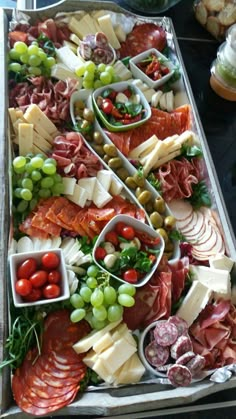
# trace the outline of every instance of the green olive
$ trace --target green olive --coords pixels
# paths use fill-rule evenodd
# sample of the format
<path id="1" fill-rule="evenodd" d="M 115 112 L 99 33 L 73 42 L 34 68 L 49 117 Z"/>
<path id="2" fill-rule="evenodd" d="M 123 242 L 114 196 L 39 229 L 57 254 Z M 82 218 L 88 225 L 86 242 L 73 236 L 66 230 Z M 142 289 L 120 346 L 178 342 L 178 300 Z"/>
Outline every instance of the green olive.
<path id="1" fill-rule="evenodd" d="M 100 132 L 96 131 L 94 131 L 93 135 L 93 139 L 95 143 L 101 145 L 99 144 L 103 144 L 104 141 L 102 136 Z"/>
<path id="2" fill-rule="evenodd" d="M 77 106 L 74 110 L 74 115 L 75 113 L 76 120 L 81 120 L 81 119 L 83 116 L 83 109 L 77 108 Z"/>
<path id="3" fill-rule="evenodd" d="M 165 242 L 166 244 L 168 241 L 168 236 L 166 231 L 162 228 L 159 228 L 155 231 L 161 235 Z"/>
<path id="4" fill-rule="evenodd" d="M 165 243 L 165 252 L 173 252 L 174 246 L 173 242 L 169 240 Z"/>
<path id="5" fill-rule="evenodd" d="M 174 217 L 171 215 L 167 216 L 164 219 L 164 225 L 167 230 L 170 230 L 174 228 L 175 226 L 176 221 L 175 217 Z"/>
<path id="6" fill-rule="evenodd" d="M 110 159 L 110 155 L 109 157 L 106 153 L 103 157 L 104 162 L 108 163 Z"/>
<path id="7" fill-rule="evenodd" d="M 145 209 L 149 215 L 150 214 L 153 212 L 153 202 L 150 200 L 145 206 Z"/>
<path id="8" fill-rule="evenodd" d="M 137 198 L 138 198 L 140 194 L 144 191 L 144 189 L 138 186 L 135 191 L 135 194 Z"/>
<path id="9" fill-rule="evenodd" d="M 74 107 L 78 109 L 82 109 L 82 111 L 85 107 L 85 105 L 83 101 L 82 100 L 78 100 L 74 103 Z"/>
<path id="10" fill-rule="evenodd" d="M 150 213 L 150 219 L 152 224 L 154 228 L 161 228 L 163 224 L 163 218 L 157 211 Z"/>
<path id="11" fill-rule="evenodd" d="M 114 144 L 104 144 L 104 152 L 111 157 L 115 157 L 119 154 L 118 153 L 117 149 Z"/>
<path id="12" fill-rule="evenodd" d="M 94 118 L 94 113 L 91 109 L 87 108 L 84 108 L 83 113 L 83 118 L 88 121 L 91 122 L 93 122 L 95 117 Z"/>
<path id="13" fill-rule="evenodd" d="M 93 147 L 95 151 L 99 156 L 103 156 L 104 154 L 103 146 L 98 144 L 94 145 Z"/>
<path id="14" fill-rule="evenodd" d="M 120 168 L 116 171 L 118 172 L 116 172 L 119 177 L 122 181 L 125 181 L 126 179 L 129 175 L 128 170 L 123 167 Z"/>
<path id="15" fill-rule="evenodd" d="M 90 122 L 84 119 L 81 124 L 80 126 L 82 130 L 85 130 L 89 128 L 90 126 Z"/>
<path id="16" fill-rule="evenodd" d="M 122 165 L 122 159 L 119 157 L 113 157 L 112 159 L 111 157 L 108 163 L 109 167 L 112 169 L 117 169 L 121 167 Z M 103 149 L 104 151 L 104 146 Z"/>
<path id="17" fill-rule="evenodd" d="M 172 258 L 173 254 L 173 252 L 164 252 L 164 257 L 165 255 L 168 260 Z"/>
<path id="18" fill-rule="evenodd" d="M 133 177 L 135 181 L 138 186 L 143 187 L 145 186 L 145 178 L 137 172 L 136 172 Z"/>
<path id="19" fill-rule="evenodd" d="M 135 180 L 132 178 L 134 177 L 128 176 L 125 181 L 126 186 L 131 189 L 136 189 L 137 186 Z"/>
<path id="20" fill-rule="evenodd" d="M 145 205 L 150 201 L 151 197 L 152 196 L 150 191 L 145 190 L 139 195 L 138 200 L 141 205 Z"/>
<path id="21" fill-rule="evenodd" d="M 161 214 L 165 212 L 165 203 L 164 199 L 160 197 L 161 198 L 156 198 L 154 202 L 154 209 L 160 213 Z"/>

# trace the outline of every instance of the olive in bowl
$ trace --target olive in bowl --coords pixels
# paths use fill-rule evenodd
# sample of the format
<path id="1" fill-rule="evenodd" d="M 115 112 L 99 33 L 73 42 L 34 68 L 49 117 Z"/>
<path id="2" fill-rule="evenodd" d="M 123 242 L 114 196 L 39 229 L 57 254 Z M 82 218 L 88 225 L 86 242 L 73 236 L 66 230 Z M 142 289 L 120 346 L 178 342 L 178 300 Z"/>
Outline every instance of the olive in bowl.
<path id="1" fill-rule="evenodd" d="M 31 306 L 56 302 L 64 300 L 70 296 L 64 257 L 61 249 L 37 251 L 26 253 L 11 254 L 9 258 L 10 270 L 10 275 L 12 290 L 13 302 L 16 307 Z"/>

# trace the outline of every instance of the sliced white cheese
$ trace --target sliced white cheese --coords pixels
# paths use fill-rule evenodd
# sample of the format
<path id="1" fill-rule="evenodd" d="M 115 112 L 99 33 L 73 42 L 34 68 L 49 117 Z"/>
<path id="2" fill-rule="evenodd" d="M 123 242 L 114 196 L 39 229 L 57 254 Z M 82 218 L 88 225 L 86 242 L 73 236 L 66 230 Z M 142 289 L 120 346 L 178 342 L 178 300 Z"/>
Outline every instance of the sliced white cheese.
<path id="1" fill-rule="evenodd" d="M 116 377 L 115 382 L 114 380 L 114 385 L 123 384 L 131 384 L 139 382 L 145 372 L 145 368 L 141 362 L 137 354 L 138 353 L 134 353 L 123 365 L 119 371 L 119 373 Z"/>
<path id="2" fill-rule="evenodd" d="M 71 194 L 66 195 L 67 199 L 74 203 L 78 205 L 82 208 L 84 208 L 85 205 L 88 198 L 88 194 L 86 190 L 78 185 L 79 184 L 75 184 L 74 190 L 73 194 L 69 195 Z"/>
<path id="3" fill-rule="evenodd" d="M 93 369 L 93 367 L 95 363 L 98 359 L 98 355 L 95 351 L 91 350 L 90 350 L 83 359 L 83 361 L 89 368 Z"/>
<path id="4" fill-rule="evenodd" d="M 96 34 L 97 30 L 95 23 L 95 21 L 89 14 L 85 14 L 81 20 L 79 22 L 80 26 L 82 24 L 83 26 L 83 24 L 87 25 L 90 31 L 90 34 Z"/>
<path id="5" fill-rule="evenodd" d="M 77 67 L 79 67 L 84 64 L 83 60 L 76 55 L 68 46 L 64 46 L 62 47 L 57 49 L 56 52 L 58 58 L 59 56 L 60 61 L 70 70 L 73 72 L 74 72 Z"/>
<path id="6" fill-rule="evenodd" d="M 114 378 L 111 372 L 110 372 L 107 367 L 109 366 L 101 359 L 99 357 L 94 364 L 93 366 L 93 370 L 107 383 L 110 384 L 114 381 Z"/>
<path id="7" fill-rule="evenodd" d="M 32 252 L 34 249 L 33 243 L 31 239 L 27 236 L 24 236 L 19 239 L 16 245 L 16 249 L 17 253 L 25 253 Z"/>
<path id="8" fill-rule="evenodd" d="M 61 80 L 66 81 L 68 78 L 82 80 L 78 77 L 77 77 L 75 73 L 69 69 L 66 65 L 59 63 L 57 64 L 55 64 L 51 69 L 51 77 L 53 77 L 59 80 Z"/>
<path id="9" fill-rule="evenodd" d="M 15 108 L 8 108 L 8 111 L 9 115 L 12 125 L 14 125 L 14 123 L 15 123 L 17 119 L 16 115 L 16 111 Z"/>
<path id="10" fill-rule="evenodd" d="M 132 74 L 128 68 L 125 65 L 122 61 L 118 60 L 113 66 L 115 74 L 119 76 L 122 81 L 126 81 L 132 78 Z"/>
<path id="11" fill-rule="evenodd" d="M 77 54 L 77 49 L 78 45 L 70 41 L 63 40 L 65 41 L 63 41 L 63 46 L 66 46 L 70 48 L 74 54 Z"/>
<path id="12" fill-rule="evenodd" d="M 123 188 L 123 186 L 121 182 L 114 176 L 113 176 L 109 191 L 110 192 L 112 196 L 118 195 L 122 192 Z"/>
<path id="13" fill-rule="evenodd" d="M 151 101 L 151 106 L 156 108 L 158 106 L 160 99 L 163 94 L 164 93 L 160 90 L 159 90 L 153 94 Z"/>
<path id="14" fill-rule="evenodd" d="M 99 354 L 103 351 L 109 347 L 114 344 L 114 341 L 110 333 L 111 332 L 108 332 L 100 338 L 93 346 L 93 350 L 98 354 Z"/>
<path id="15" fill-rule="evenodd" d="M 50 142 L 46 139 L 42 137 L 39 133 L 34 130 L 33 131 L 33 144 L 39 148 L 45 153 L 49 153 L 49 152 L 52 148 L 52 146 Z"/>
<path id="16" fill-rule="evenodd" d="M 173 159 L 181 154 L 181 148 L 179 147 L 177 151 L 170 153 L 166 156 L 160 159 L 159 158 L 155 164 L 154 163 L 153 169 L 155 169 L 159 167 L 164 164 Z"/>
<path id="17" fill-rule="evenodd" d="M 220 269 L 216 269 L 203 266 L 197 266 L 191 265 L 191 271 L 193 274 L 195 279 L 199 281 L 206 286 L 212 290 L 216 293 L 221 295 L 225 298 L 230 298 L 231 288 L 231 284 L 229 271 Z"/>
<path id="18" fill-rule="evenodd" d="M 120 42 L 125 42 L 126 38 L 126 34 L 121 25 L 119 24 L 117 24 L 114 28 L 115 33 L 117 37 Z"/>
<path id="19" fill-rule="evenodd" d="M 102 16 L 97 19 L 100 26 L 103 32 L 106 36 L 109 42 L 114 49 L 119 49 L 121 46 L 119 41 L 117 37 L 113 28 L 113 27 L 110 14 L 108 14 L 103 16 Z"/>
<path id="20" fill-rule="evenodd" d="M 52 242 L 51 238 L 47 238 L 49 239 L 42 239 L 41 241 L 40 250 L 47 250 L 52 248 Z"/>
<path id="21" fill-rule="evenodd" d="M 112 198 L 112 195 L 106 191 L 98 180 L 96 180 L 96 184 L 94 190 L 92 199 L 93 203 L 98 207 L 96 208 L 101 208 L 107 204 Z"/>
<path id="22" fill-rule="evenodd" d="M 155 93 L 155 90 L 151 88 L 149 88 L 144 90 L 143 89 L 143 93 L 148 103 L 151 103 L 152 98 Z"/>
<path id="23" fill-rule="evenodd" d="M 151 152 L 145 159 L 145 163 L 141 160 L 143 159 L 140 160 L 143 165 L 144 163 L 143 170 L 144 176 L 146 177 L 148 174 L 157 163 L 160 159 L 160 157 L 164 154 L 167 147 L 164 141 L 158 141 L 155 146 L 153 150 Z"/>
<path id="24" fill-rule="evenodd" d="M 38 126 L 40 129 L 40 127 L 44 129 L 49 135 L 53 135 L 57 132 L 57 128 L 38 106 L 35 104 L 31 104 L 27 109 L 24 114 L 24 117 L 29 123 L 34 124 L 36 130 L 40 133 L 38 130 Z M 47 139 L 44 135 L 41 134 L 43 137 Z"/>
<path id="25" fill-rule="evenodd" d="M 167 109 L 166 94 L 167 93 L 162 93 L 164 94 L 160 97 L 159 104 L 160 108 L 165 111 Z"/>
<path id="26" fill-rule="evenodd" d="M 67 238 L 64 238 L 61 244 L 61 248 L 63 252 L 65 259 L 68 257 L 70 251 L 74 245 L 74 244 L 76 240 L 74 238 L 70 237 L 65 237 Z"/>
<path id="27" fill-rule="evenodd" d="M 130 344 L 122 338 L 116 341 L 115 341 L 114 345 L 105 350 L 99 355 L 102 360 L 111 374 L 114 374 L 115 371 L 119 369 L 121 365 L 123 365 L 132 355 L 134 353 L 137 351 L 137 348 Z"/>
<path id="28" fill-rule="evenodd" d="M 106 191 L 108 192 L 110 188 L 112 181 L 114 177 L 112 172 L 108 170 L 104 169 L 103 169 L 97 172 L 97 179 Z"/>
<path id="29" fill-rule="evenodd" d="M 93 195 L 95 186 L 96 184 L 96 177 L 85 177 L 87 178 L 82 178 L 77 181 L 78 185 L 83 188 L 87 191 L 88 198 L 86 199 L 91 200 L 92 200 Z"/>
<path id="30" fill-rule="evenodd" d="M 61 245 L 62 240 L 61 237 L 53 237 L 52 240 L 52 249 L 56 249 L 60 247 Z"/>
<path id="31" fill-rule="evenodd" d="M 76 35 L 73 33 L 71 33 L 69 38 L 72 42 L 78 46 L 80 45 L 80 38 Z"/>
<path id="32" fill-rule="evenodd" d="M 136 147 L 130 152 L 128 157 L 131 159 L 138 159 L 142 154 L 143 153 L 147 152 L 145 151 L 147 150 L 151 151 L 159 140 L 158 139 L 156 135 L 153 135 L 147 140 L 142 143 L 138 146 Z"/>
<path id="33" fill-rule="evenodd" d="M 174 95 L 173 91 L 170 91 L 166 93 L 166 108 L 168 112 L 169 112 L 173 111 L 174 107 Z"/>
<path id="34" fill-rule="evenodd" d="M 205 307 L 208 303 L 212 295 L 212 290 L 200 282 L 198 281 L 194 281 L 190 289 L 184 299 L 179 309 L 176 314 L 187 322 L 188 326 L 192 326 L 191 325 L 200 313 Z"/>
<path id="35" fill-rule="evenodd" d="M 33 149 L 33 124 L 25 123 L 19 123 L 18 128 L 19 149 L 19 154 L 23 156 L 29 153 L 32 153 Z"/>
<path id="36" fill-rule="evenodd" d="M 222 270 L 226 270 L 229 272 L 231 271 L 233 267 L 235 262 L 230 258 L 223 254 L 216 254 L 218 255 L 211 256 L 209 259 L 209 263 L 211 268 Z"/>
<path id="37" fill-rule="evenodd" d="M 46 154 L 47 153 L 43 152 L 43 150 L 38 147 L 37 146 L 33 144 L 33 153 L 36 154 L 41 154 L 45 155 L 46 158 Z"/>
<path id="38" fill-rule="evenodd" d="M 73 195 L 76 182 L 76 180 L 75 178 L 63 177 L 62 178 L 63 188 L 63 193 L 67 195 L 67 194 L 72 195 Z"/>
<path id="39" fill-rule="evenodd" d="M 90 29 L 86 23 L 78 20 L 74 17 L 71 17 L 70 22 L 69 20 L 68 26 L 71 32 L 76 34 L 82 41 L 84 39 L 82 38 L 91 33 L 90 30 Z"/>

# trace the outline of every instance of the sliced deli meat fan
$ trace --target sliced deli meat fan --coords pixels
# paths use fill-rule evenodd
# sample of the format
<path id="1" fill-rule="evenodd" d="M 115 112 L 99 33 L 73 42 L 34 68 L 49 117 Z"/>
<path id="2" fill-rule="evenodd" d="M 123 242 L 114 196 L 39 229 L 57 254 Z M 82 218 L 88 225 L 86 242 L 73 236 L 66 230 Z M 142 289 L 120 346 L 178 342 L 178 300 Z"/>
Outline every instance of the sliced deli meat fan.
<path id="1" fill-rule="evenodd" d="M 225 245 L 223 237 L 213 212 L 210 208 L 203 207 L 198 210 L 194 210 L 192 206 L 189 202 L 182 200 L 174 200 L 169 203 L 169 207 L 176 219 L 176 227 L 183 235 L 186 241 L 190 243 L 192 247 L 192 256 L 199 261 L 205 261 L 211 256 L 221 253 L 225 253 Z"/>

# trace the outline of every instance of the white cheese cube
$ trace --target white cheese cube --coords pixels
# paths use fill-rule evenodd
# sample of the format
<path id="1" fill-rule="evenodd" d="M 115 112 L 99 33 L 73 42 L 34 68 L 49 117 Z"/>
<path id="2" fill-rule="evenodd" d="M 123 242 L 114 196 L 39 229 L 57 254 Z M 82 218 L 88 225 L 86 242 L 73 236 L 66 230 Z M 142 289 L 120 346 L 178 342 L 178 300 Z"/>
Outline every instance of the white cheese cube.
<path id="1" fill-rule="evenodd" d="M 110 333 L 108 332 L 100 338 L 93 346 L 93 350 L 97 353 L 99 354 L 100 353 L 112 345 L 113 345 L 114 342 L 112 337 Z"/>
<path id="2" fill-rule="evenodd" d="M 114 176 L 113 176 L 109 191 L 110 192 L 112 196 L 118 195 L 122 192 L 123 188 L 123 186 L 121 182 Z"/>
<path id="3" fill-rule="evenodd" d="M 113 173 L 110 171 L 105 169 L 97 172 L 97 179 L 98 181 L 107 192 L 109 191 L 111 184 L 111 183 L 113 179 Z"/>
<path id="4" fill-rule="evenodd" d="M 85 177 L 87 178 L 82 178 L 77 181 L 78 185 L 86 190 L 88 197 L 87 199 L 90 200 L 92 200 L 94 190 L 96 183 L 96 177 Z"/>
<path id="5" fill-rule="evenodd" d="M 75 184 L 74 190 L 73 194 L 69 195 L 70 194 L 66 195 L 67 199 L 68 199 L 78 205 L 82 208 L 84 208 L 85 205 L 88 198 L 88 195 L 86 190 L 81 187 L 77 184 Z"/>
<path id="6" fill-rule="evenodd" d="M 221 296 L 225 295 L 226 298 L 230 298 L 231 287 L 229 271 L 225 270 L 216 269 L 210 268 L 203 266 L 196 266 L 192 265 L 191 267 L 191 271 L 194 275 L 194 278 L 212 290 L 216 293 L 221 295 Z"/>
<path id="7" fill-rule="evenodd" d="M 235 262 L 230 258 L 223 254 L 216 254 L 218 255 L 211 256 L 209 259 L 209 263 L 211 268 L 223 270 L 231 271 L 233 267 Z"/>
<path id="8" fill-rule="evenodd" d="M 96 208 L 101 208 L 107 204 L 112 198 L 112 195 L 105 190 L 101 184 L 101 183 L 96 180 L 96 184 L 94 190 L 93 196 L 92 199 L 93 203 L 98 207 Z"/>
<path id="9" fill-rule="evenodd" d="M 75 187 L 76 181 L 76 179 L 75 178 L 63 177 L 62 176 L 62 181 L 64 189 L 63 192 L 65 194 L 73 195 Z"/>
<path id="10" fill-rule="evenodd" d="M 205 307 L 211 298 L 212 292 L 209 288 L 198 281 L 194 281 L 190 289 L 184 299 L 179 309 L 176 314 L 187 322 L 188 326 L 192 326 L 191 325 L 200 313 Z"/>

